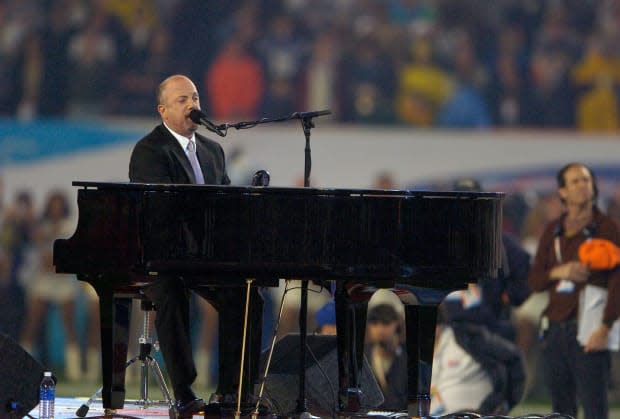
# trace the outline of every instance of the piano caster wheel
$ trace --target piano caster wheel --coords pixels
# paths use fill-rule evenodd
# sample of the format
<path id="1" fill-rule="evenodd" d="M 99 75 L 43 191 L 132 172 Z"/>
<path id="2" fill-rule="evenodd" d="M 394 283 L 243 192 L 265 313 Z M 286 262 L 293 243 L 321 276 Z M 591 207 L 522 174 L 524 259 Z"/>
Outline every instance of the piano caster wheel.
<path id="1" fill-rule="evenodd" d="M 430 395 L 426 394 L 419 394 L 416 399 L 415 403 L 408 405 L 408 413 L 409 417 L 416 418 L 430 418 L 430 404 L 431 400 Z"/>
<path id="2" fill-rule="evenodd" d="M 177 407 L 172 406 L 170 407 L 169 408 L 169 419 L 178 419 L 178 412 L 176 408 Z"/>
<path id="3" fill-rule="evenodd" d="M 304 412 L 300 414 L 299 415 L 296 419 L 322 419 L 318 416 L 315 416 L 309 412 Z"/>
<path id="4" fill-rule="evenodd" d="M 111 409 L 107 408 L 105 409 L 104 410 L 104 417 L 114 417 L 116 414 L 116 409 Z"/>

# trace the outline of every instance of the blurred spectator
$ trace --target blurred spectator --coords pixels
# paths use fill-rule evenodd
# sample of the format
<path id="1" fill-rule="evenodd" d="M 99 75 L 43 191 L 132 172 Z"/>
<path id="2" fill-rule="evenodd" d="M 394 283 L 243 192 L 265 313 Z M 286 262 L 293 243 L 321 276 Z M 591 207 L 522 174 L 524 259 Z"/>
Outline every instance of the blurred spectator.
<path id="1" fill-rule="evenodd" d="M 560 51 L 549 50 L 536 52 L 532 58 L 531 64 L 532 84 L 533 88 L 525 118 L 526 124 L 540 127 L 573 128 L 575 124 L 575 92 L 568 76 L 568 64 L 564 55 Z"/>
<path id="2" fill-rule="evenodd" d="M 218 50 L 223 45 L 227 43 L 229 39 L 234 38 L 238 39 L 241 43 L 248 46 L 252 53 L 257 53 L 254 49 L 257 43 L 257 39 L 259 35 L 259 27 L 263 27 L 267 23 L 262 18 L 261 13 L 269 13 L 270 18 L 273 10 L 268 8 L 261 10 L 260 5 L 261 1 L 247 0 L 242 0 L 237 2 L 237 6 L 230 5 L 217 11 L 222 15 L 222 18 L 214 22 L 215 30 L 214 42 Z M 262 0 L 262 3 L 268 3 L 270 0 Z"/>
<path id="3" fill-rule="evenodd" d="M 121 75 L 119 80 L 120 88 L 118 93 L 110 98 L 109 111 L 115 114 L 146 116 L 154 115 L 155 109 L 153 102 L 153 91 L 156 91 L 160 81 L 172 73 L 173 68 L 169 60 L 170 48 L 170 42 L 169 33 L 163 29 L 157 29 L 150 36 L 147 49 L 143 52 L 144 56 L 131 65 L 125 73 Z"/>
<path id="4" fill-rule="evenodd" d="M 575 62 L 581 52 L 582 45 L 582 41 L 571 22 L 571 13 L 567 2 L 557 1 L 555 2 L 550 2 L 545 9 L 542 21 L 535 36 L 534 43 L 532 47 L 535 52 L 548 52 L 561 57 L 565 66 Z"/>
<path id="5" fill-rule="evenodd" d="M 28 260 L 29 272 L 23 274 L 23 279 L 27 292 L 26 314 L 20 342 L 21 346 L 30 353 L 35 354 L 37 339 L 46 323 L 46 318 L 49 313 L 50 305 L 54 303 L 60 305 L 66 335 L 65 354 L 65 377 L 72 381 L 82 380 L 80 352 L 75 322 L 75 303 L 78 293 L 78 283 L 72 275 L 59 275 L 54 272 L 52 253 L 54 240 L 58 238 L 69 237 L 74 230 L 69 217 L 69 208 L 67 198 L 61 192 L 51 192 L 47 198 L 42 216 L 35 225 L 33 247 Z"/>
<path id="6" fill-rule="evenodd" d="M 390 58 L 381 51 L 376 40 L 369 37 L 358 39 L 351 51 L 350 56 L 343 61 L 343 73 L 346 77 L 343 106 L 341 113 L 341 120 L 362 123 L 389 123 L 394 121 L 393 103 L 395 90 L 394 71 Z"/>
<path id="7" fill-rule="evenodd" d="M 280 14 L 275 16 L 268 24 L 268 29 L 265 35 L 257 41 L 257 56 L 263 69 L 263 74 L 266 85 L 266 90 L 261 107 L 261 112 L 266 115 L 275 116 L 283 116 L 294 112 L 296 108 L 302 105 L 303 92 L 311 94 L 310 90 L 305 88 L 302 77 L 302 64 L 306 59 L 308 53 L 306 45 L 299 35 L 299 31 L 292 17 L 288 15 Z"/>
<path id="8" fill-rule="evenodd" d="M 25 300 L 23 286 L 20 280 L 21 272 L 28 267 L 25 259 L 32 242 L 35 219 L 32 197 L 28 191 L 19 191 L 16 195 L 14 202 L 2 212 L 2 217 L 0 221 L 0 246 L 8 260 L 7 264 L 10 270 L 2 285 L 2 292 L 0 292 L 0 331 L 18 340 L 22 329 L 24 313 Z"/>
<path id="9" fill-rule="evenodd" d="M 280 287 L 270 287 L 268 291 L 270 295 L 268 297 L 274 302 L 273 307 L 273 315 L 276 319 L 280 309 L 280 304 L 283 304 L 282 315 L 277 333 L 279 338 L 289 333 L 298 333 L 299 329 L 299 310 L 301 294 L 301 280 L 288 280 L 286 281 L 280 281 Z M 310 281 L 308 287 L 307 324 L 307 330 L 311 331 L 317 329 L 315 313 L 333 298 L 329 289 L 321 282 Z"/>
<path id="10" fill-rule="evenodd" d="M 439 112 L 437 125 L 452 128 L 481 128 L 488 127 L 491 123 L 491 118 L 482 94 L 488 83 L 488 75 L 485 68 L 480 63 L 472 39 L 466 31 L 461 31 L 456 42 L 455 50 L 450 63 L 453 70 L 455 81 L 455 90 L 442 106 Z"/>
<path id="11" fill-rule="evenodd" d="M 116 84 L 115 74 L 122 69 L 120 57 L 125 45 L 120 43 L 118 39 L 125 39 L 124 29 L 117 22 L 115 17 L 111 15 L 104 8 L 94 8 L 84 26 L 69 39 L 68 51 L 70 63 L 69 108 L 69 115 L 74 116 L 93 116 L 101 115 L 105 110 L 106 102 L 111 94 L 110 87 Z"/>
<path id="12" fill-rule="evenodd" d="M 39 34 L 38 45 L 41 56 L 40 63 L 40 84 L 36 111 L 38 115 L 46 117 L 61 117 L 65 115 L 69 98 L 69 84 L 70 68 L 68 50 L 69 41 L 75 33 L 76 28 L 71 19 L 67 19 L 66 15 L 70 5 L 70 1 L 60 1 L 51 3 L 45 24 Z"/>
<path id="13" fill-rule="evenodd" d="M 318 35 L 314 41 L 311 53 L 305 64 L 301 73 L 301 80 L 300 87 L 303 92 L 302 96 L 303 102 L 300 109 L 311 110 L 315 110 L 330 109 L 336 117 L 339 113 L 340 108 L 339 101 L 343 94 L 342 87 L 341 72 L 341 65 L 338 52 L 340 48 L 338 41 L 333 34 L 328 33 Z M 294 99 L 294 94 L 290 96 Z"/>
<path id="14" fill-rule="evenodd" d="M 132 51 L 137 51 L 146 50 L 153 33 L 159 26 L 159 20 L 158 11 L 154 2 L 115 0 L 105 0 L 103 7 L 111 14 L 118 17 L 118 21 L 123 27 L 129 39 Z"/>
<path id="15" fill-rule="evenodd" d="M 302 63 L 308 53 L 306 43 L 300 37 L 297 32 L 295 23 L 291 16 L 282 14 L 274 16 L 268 24 L 268 29 L 264 37 L 257 42 L 257 54 L 263 66 L 266 80 L 280 79 L 297 80 L 301 71 Z"/>
<path id="16" fill-rule="evenodd" d="M 435 23 L 437 18 L 437 11 L 434 5 L 437 2 L 430 0 L 389 0 L 387 5 L 389 18 L 391 22 L 408 27 L 411 32 L 420 33 L 425 33 L 431 30 Z"/>
<path id="17" fill-rule="evenodd" d="M 381 189 L 385 190 L 396 189 L 397 187 L 396 182 L 392 173 L 388 170 L 384 170 L 379 172 L 375 175 L 373 183 L 371 188 L 377 189 Z"/>
<path id="18" fill-rule="evenodd" d="M 168 16 L 161 15 L 166 22 L 166 26 L 170 31 L 171 38 L 170 59 L 175 65 L 175 73 L 181 73 L 186 74 L 195 80 L 201 80 L 206 70 L 210 65 L 223 41 L 217 38 L 218 29 L 223 25 L 231 11 L 238 7 L 239 1 L 234 0 L 224 1 L 176 0 L 175 6 L 171 7 L 171 12 Z"/>
<path id="19" fill-rule="evenodd" d="M 33 33 L 31 24 L 36 21 L 37 16 L 33 9 L 33 1 L 26 1 L 22 2 L 0 2 L 0 115 L 16 115 L 23 101 L 31 98 L 36 93 L 32 91 L 33 85 L 33 78 L 37 76 L 30 71 L 37 66 L 32 61 L 36 59 Z"/>
<path id="20" fill-rule="evenodd" d="M 421 38 L 414 40 L 412 47 L 412 61 L 401 69 L 399 77 L 399 85 L 397 95 L 397 115 L 402 122 L 422 127 L 432 126 L 435 122 L 437 112 L 453 92 L 453 84 L 448 75 L 434 62 L 433 57 L 432 45 L 429 39 Z"/>
<path id="21" fill-rule="evenodd" d="M 526 52 L 525 35 L 520 25 L 512 24 L 499 29 L 496 51 L 492 64 L 490 81 L 486 91 L 489 108 L 492 113 L 493 123 L 498 126 L 506 126 L 513 127 L 521 125 L 526 121 L 525 116 L 527 112 L 529 86 L 527 76 L 528 57 Z"/>
<path id="22" fill-rule="evenodd" d="M 520 306 L 529 296 L 530 292 L 527 282 L 530 263 L 530 256 L 513 236 L 502 233 L 501 266 L 497 278 L 490 280 L 484 279 L 470 285 L 468 290 L 452 292 L 444 302 L 444 308 L 447 321 L 456 321 L 482 325 L 487 327 L 489 331 L 500 336 L 509 341 L 515 341 L 517 337 L 512 318 L 512 308 Z M 481 191 L 482 188 L 478 180 L 470 178 L 462 178 L 455 181 L 452 189 L 459 191 Z"/>
<path id="23" fill-rule="evenodd" d="M 537 35 L 532 46 L 533 51 L 530 70 L 534 89 L 530 98 L 527 117 L 528 123 L 536 126 L 572 128 L 575 124 L 575 91 L 570 79 L 569 71 L 576 61 L 580 53 L 581 45 L 580 40 L 575 31 L 569 26 L 569 12 L 561 2 L 553 2 L 547 9 Z"/>
<path id="24" fill-rule="evenodd" d="M 262 97 L 264 88 L 263 74 L 259 63 L 248 51 L 246 45 L 236 38 L 231 38 L 224 46 L 213 62 L 205 76 L 205 84 L 207 91 L 205 95 L 208 99 L 210 106 L 206 109 L 214 118 L 227 120 L 240 118 L 257 117 L 258 106 Z"/>
<path id="25" fill-rule="evenodd" d="M 612 132 L 617 131 L 620 126 L 620 105 L 618 101 L 618 90 L 620 86 L 620 57 L 613 54 L 612 45 L 605 45 L 602 39 L 594 34 L 589 41 L 584 55 L 580 62 L 574 67 L 572 76 L 579 91 L 576 108 L 577 128 L 583 131 L 595 131 Z"/>
<path id="26" fill-rule="evenodd" d="M 314 313 L 316 328 L 316 334 L 325 335 L 336 335 L 336 318 L 335 303 L 332 299 L 326 303 Z"/>
<path id="27" fill-rule="evenodd" d="M 553 411 L 566 415 L 576 416 L 580 405 L 587 419 L 601 419 L 609 417 L 608 396 L 611 362 L 608 340 L 614 321 L 619 317 L 620 289 L 620 270 L 616 266 L 605 269 L 594 269 L 580 261 L 578 253 L 581 244 L 592 238 L 603 238 L 620 246 L 620 228 L 612 219 L 601 212 L 596 205 L 598 190 L 595 176 L 589 168 L 581 163 L 568 163 L 557 172 L 557 189 L 566 211 L 558 218 L 548 223 L 543 232 L 529 276 L 529 285 L 533 292 L 548 292 L 549 300 L 541 321 L 542 343 L 546 382 L 550 392 Z M 605 297 L 588 299 L 588 291 L 605 291 Z"/>
<path id="28" fill-rule="evenodd" d="M 450 320 L 443 317 L 440 308 L 436 334 L 431 385 L 431 416 L 441 416 L 463 411 L 475 412 L 485 415 L 505 415 L 520 401 L 523 391 L 523 386 L 525 378 L 523 366 L 519 350 L 513 343 L 489 331 L 485 325 L 464 319 Z"/>
<path id="29" fill-rule="evenodd" d="M 367 318 L 365 354 L 370 364 L 383 393 L 384 403 L 377 408 L 391 410 L 405 410 L 407 405 L 407 370 L 407 363 L 406 352 L 402 345 L 404 320 L 391 304 L 379 304 L 374 306 L 369 310 Z"/>

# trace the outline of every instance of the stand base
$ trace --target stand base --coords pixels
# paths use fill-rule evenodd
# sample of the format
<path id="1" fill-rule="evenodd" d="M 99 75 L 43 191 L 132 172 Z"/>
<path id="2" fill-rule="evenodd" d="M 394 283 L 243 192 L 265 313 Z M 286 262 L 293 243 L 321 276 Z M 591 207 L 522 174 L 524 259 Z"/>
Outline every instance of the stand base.
<path id="1" fill-rule="evenodd" d="M 237 409 L 236 405 L 217 403 L 207 404 L 205 408 L 204 419 L 237 418 Z M 258 415 L 255 412 L 255 405 L 242 405 L 239 419 L 278 419 L 278 416 L 269 412 L 264 408 L 259 409 Z"/>
<path id="2" fill-rule="evenodd" d="M 117 414 L 115 409 L 105 409 L 104 412 L 103 418 L 124 418 L 135 419 L 139 419 L 138 417 L 130 416 L 129 415 Z"/>
<path id="3" fill-rule="evenodd" d="M 291 416 L 290 419 L 322 419 L 318 416 L 316 416 L 309 412 L 304 412 L 300 413 L 297 413 Z"/>
<path id="4" fill-rule="evenodd" d="M 174 403 L 167 387 L 160 368 L 156 360 L 151 355 L 147 354 L 144 359 L 139 356 L 133 358 L 127 362 L 125 368 L 127 368 L 135 362 L 140 361 L 142 370 L 141 379 L 141 399 L 133 401 L 125 400 L 125 391 L 113 393 L 119 398 L 121 393 L 123 403 L 118 402 L 116 405 L 122 405 L 126 402 L 131 402 L 145 409 L 150 406 L 162 404 L 168 406 L 170 418 L 173 419 Z M 150 370 L 158 384 L 165 400 L 160 402 L 154 401 L 148 399 L 148 371 Z M 89 410 L 91 403 L 97 398 L 101 396 L 103 387 L 100 387 L 89 399 L 86 403 L 82 405 L 76 412 L 76 416 L 82 418 L 86 416 Z M 115 411 L 114 409 L 106 409 L 106 411 Z"/>

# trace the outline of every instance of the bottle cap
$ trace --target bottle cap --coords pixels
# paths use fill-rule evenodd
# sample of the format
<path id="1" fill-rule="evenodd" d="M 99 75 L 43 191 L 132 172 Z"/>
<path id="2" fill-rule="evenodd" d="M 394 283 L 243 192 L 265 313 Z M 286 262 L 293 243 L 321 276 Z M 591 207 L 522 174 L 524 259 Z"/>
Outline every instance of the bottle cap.
<path id="1" fill-rule="evenodd" d="M 44 372 L 44 377 L 51 377 L 52 375 L 53 374 L 49 371 L 45 371 L 47 372 Z"/>

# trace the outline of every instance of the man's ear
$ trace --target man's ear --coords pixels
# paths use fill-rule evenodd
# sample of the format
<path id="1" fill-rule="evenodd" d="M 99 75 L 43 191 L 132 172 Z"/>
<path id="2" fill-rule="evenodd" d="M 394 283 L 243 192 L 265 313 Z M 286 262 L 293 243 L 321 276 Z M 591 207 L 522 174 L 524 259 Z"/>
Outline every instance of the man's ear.
<path id="1" fill-rule="evenodd" d="M 163 118 L 165 110 L 165 106 L 161 104 L 160 103 L 157 107 L 157 110 L 161 117 Z"/>
<path id="2" fill-rule="evenodd" d="M 558 189 L 558 194 L 561 200 L 564 201 L 566 198 L 566 192 L 564 187 Z"/>

